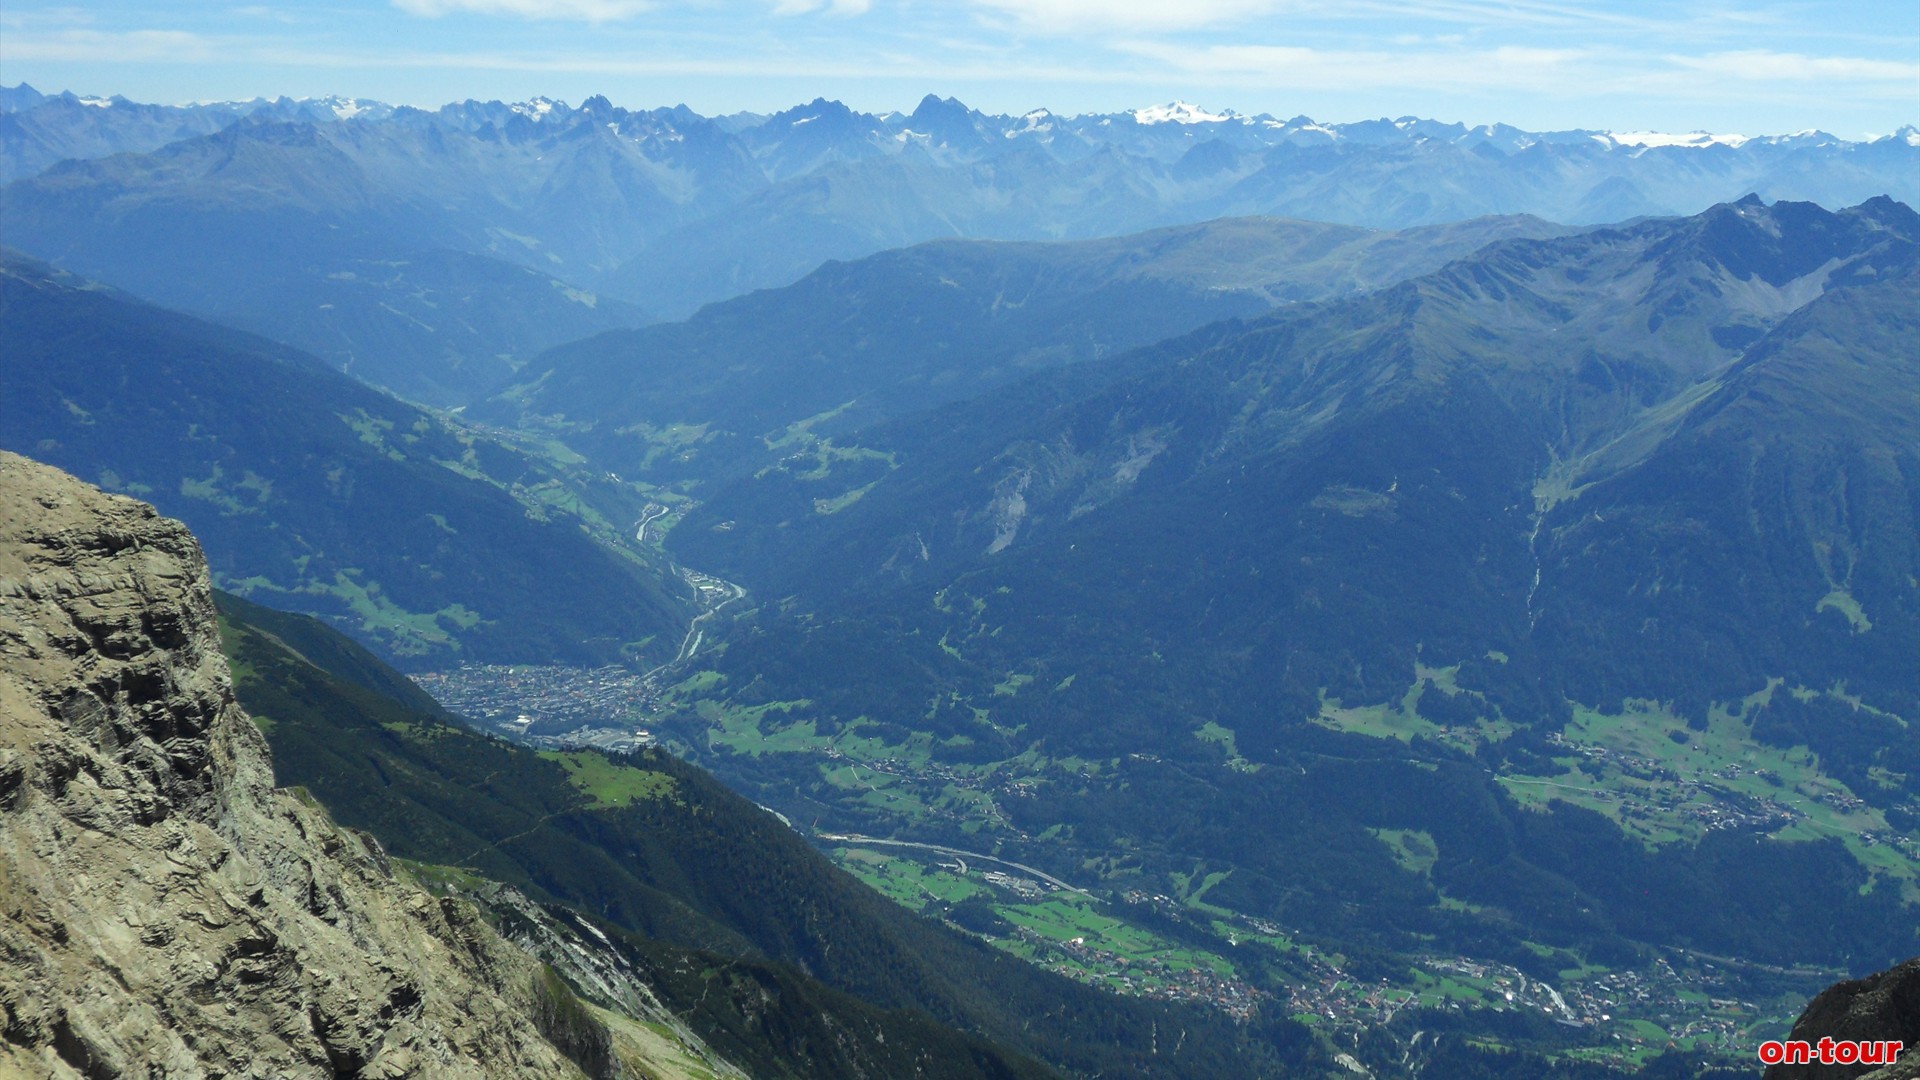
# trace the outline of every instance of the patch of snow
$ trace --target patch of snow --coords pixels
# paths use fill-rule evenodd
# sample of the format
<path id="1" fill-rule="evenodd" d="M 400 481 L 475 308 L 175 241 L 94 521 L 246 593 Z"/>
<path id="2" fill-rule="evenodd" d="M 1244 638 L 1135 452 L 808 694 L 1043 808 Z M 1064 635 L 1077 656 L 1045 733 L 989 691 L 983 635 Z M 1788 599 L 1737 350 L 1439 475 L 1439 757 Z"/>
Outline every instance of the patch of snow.
<path id="1" fill-rule="evenodd" d="M 1336 127 L 1321 124 L 1302 114 L 1284 121 L 1264 115 L 1253 120 L 1260 126 L 1284 136 L 1304 133 L 1322 136 L 1331 141 L 1336 141 L 1344 137 Z"/>
<path id="2" fill-rule="evenodd" d="M 819 116 L 806 116 L 793 121 L 791 126 L 796 127 L 818 120 Z"/>
<path id="3" fill-rule="evenodd" d="M 1759 144 L 1773 146 L 1803 147 L 1818 146 L 1822 147 L 1843 145 L 1844 141 L 1829 133 L 1814 128 L 1800 131 L 1778 135 L 1757 137 L 1749 141 Z"/>
<path id="4" fill-rule="evenodd" d="M 537 121 L 545 119 L 560 103 L 543 96 L 534 98 L 528 101 L 514 104 L 510 106 L 512 111 Z"/>
<path id="5" fill-rule="evenodd" d="M 1165 105 L 1135 110 L 1132 115 L 1136 122 L 1145 125 L 1165 123 L 1196 124 L 1225 122 L 1238 119 L 1238 115 L 1230 110 L 1224 113 L 1211 113 L 1202 108 L 1183 101 L 1176 101 Z"/>
<path id="6" fill-rule="evenodd" d="M 1684 147 L 1705 147 L 1715 145 L 1724 145 L 1736 148 L 1751 140 L 1747 136 L 1736 134 L 1718 134 L 1703 132 L 1682 134 L 1643 131 L 1639 132 L 1616 132 L 1599 138 L 1608 139 L 1616 145 L 1646 148 L 1679 146 Z"/>
<path id="7" fill-rule="evenodd" d="M 77 102 L 85 106 L 100 108 L 106 108 L 111 107 L 113 103 L 111 99 L 96 97 L 78 97 Z"/>
<path id="8" fill-rule="evenodd" d="M 1013 138 L 1020 134 L 1043 134 L 1054 130 L 1054 116 L 1050 111 L 1043 108 L 1032 111 L 1019 118 L 1021 122 L 1020 126 L 1010 129 L 1005 133 L 1007 138 Z"/>

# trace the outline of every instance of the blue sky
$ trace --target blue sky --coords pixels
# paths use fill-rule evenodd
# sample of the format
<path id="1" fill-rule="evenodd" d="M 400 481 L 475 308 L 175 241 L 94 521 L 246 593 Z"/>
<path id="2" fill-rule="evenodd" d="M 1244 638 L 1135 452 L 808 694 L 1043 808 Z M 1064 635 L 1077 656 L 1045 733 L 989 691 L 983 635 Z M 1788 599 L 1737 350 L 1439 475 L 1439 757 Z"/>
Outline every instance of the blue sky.
<path id="1" fill-rule="evenodd" d="M 1341 121 L 1407 114 L 1473 123 L 1501 121 L 1532 129 L 1592 128 L 1765 134 L 1819 128 L 1853 138 L 1920 121 L 1920 1 L 1735 3 L 1682 0 L 1582 4 L 1549 0 L 408 0 L 228 4 L 117 0 L 84 3 L 8 0 L 0 16 L 0 82 L 164 102 L 332 93 L 426 106 L 471 97 L 516 100 L 540 94 L 575 102 L 597 92 L 631 108 L 684 102 L 702 112 L 770 111 L 824 95 L 866 110 L 909 109 L 926 92 L 955 96 L 985 111 L 1113 111 L 1182 98 L 1211 108 Z"/>

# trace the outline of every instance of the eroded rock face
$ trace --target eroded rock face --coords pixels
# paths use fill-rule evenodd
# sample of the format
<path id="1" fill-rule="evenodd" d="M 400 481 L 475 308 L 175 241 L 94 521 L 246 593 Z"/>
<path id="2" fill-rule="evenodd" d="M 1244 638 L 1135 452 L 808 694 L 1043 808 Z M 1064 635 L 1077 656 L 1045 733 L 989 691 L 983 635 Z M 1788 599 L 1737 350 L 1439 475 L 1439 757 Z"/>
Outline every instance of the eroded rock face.
<path id="1" fill-rule="evenodd" d="M 1767 1080 L 1920 1080 L 1920 956 L 1867 978 L 1837 983 L 1817 995 L 1796 1022 L 1788 1039 L 1816 1045 L 1824 1038 L 1857 1042 L 1900 1042 L 1905 1048 L 1894 1063 L 1888 1065 L 1796 1064 L 1773 1065 L 1764 1072 Z"/>
<path id="2" fill-rule="evenodd" d="M 275 791 L 265 739 L 233 699 L 203 557 L 190 532 L 139 501 L 103 493 L 53 469 L 0 452 L 0 1026 L 0 1074 L 102 1077 L 579 1076 L 530 1021 L 537 962 L 499 938 L 464 902 L 438 900 L 397 877 L 378 847 L 286 793 Z"/>

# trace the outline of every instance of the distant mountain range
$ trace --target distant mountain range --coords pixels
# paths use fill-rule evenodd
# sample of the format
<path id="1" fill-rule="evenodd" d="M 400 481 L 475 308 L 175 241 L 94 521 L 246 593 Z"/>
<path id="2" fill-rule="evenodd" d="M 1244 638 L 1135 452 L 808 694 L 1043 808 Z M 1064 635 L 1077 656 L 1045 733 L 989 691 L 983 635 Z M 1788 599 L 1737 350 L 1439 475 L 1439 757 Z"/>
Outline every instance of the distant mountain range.
<path id="1" fill-rule="evenodd" d="M 504 392 L 471 408 L 468 415 L 497 424 L 547 430 L 622 475 L 651 482 L 713 485 L 784 459 L 825 451 L 820 443 L 878 422 L 983 393 L 1038 371 L 1096 361 L 1221 320 L 1256 318 L 1280 304 L 1353 295 L 1424 273 L 1499 239 L 1564 235 L 1570 229 L 1523 215 L 1390 231 L 1271 218 L 1228 219 L 1107 239 L 1054 243 L 945 240 L 824 266 L 795 284 L 712 304 L 687 321 L 605 333 L 555 348 L 530 360 Z"/>
<path id="2" fill-rule="evenodd" d="M 345 363 L 356 356 L 367 379 L 447 405 L 471 399 L 500 364 L 448 311 L 394 300 L 415 296 L 404 284 L 360 297 L 329 297 L 330 316 L 309 295 L 371 268 L 446 250 L 514 263 L 550 277 L 503 284 L 494 270 L 456 296 L 527 325 L 507 364 L 564 339 L 580 322 L 548 332 L 526 297 L 578 291 L 628 300 L 638 309 L 576 315 L 627 323 L 687 315 L 703 303 L 795 280 L 821 264 L 937 238 L 1056 239 L 1104 237 L 1228 216 L 1269 215 L 1388 229 L 1521 213 L 1573 225 L 1696 211 L 1749 193 L 1845 206 L 1879 194 L 1920 201 L 1920 134 L 1908 129 L 1862 143 L 1815 132 L 1758 138 L 1526 131 L 1407 118 L 1342 124 L 1210 112 L 1181 104 L 1116 114 L 992 116 L 930 95 L 910 113 L 866 114 L 823 99 L 768 116 L 703 117 L 684 107 L 629 111 L 597 96 L 582 102 L 462 102 L 431 111 L 340 98 L 171 107 L 39 93 L 23 86 L 8 90 L 0 124 L 0 159 L 13 181 L 0 196 L 12 246 L 161 303 L 244 325 Z M 371 351 L 397 358 L 386 368 L 364 359 Z M 378 350 L 358 328 L 380 324 Z"/>

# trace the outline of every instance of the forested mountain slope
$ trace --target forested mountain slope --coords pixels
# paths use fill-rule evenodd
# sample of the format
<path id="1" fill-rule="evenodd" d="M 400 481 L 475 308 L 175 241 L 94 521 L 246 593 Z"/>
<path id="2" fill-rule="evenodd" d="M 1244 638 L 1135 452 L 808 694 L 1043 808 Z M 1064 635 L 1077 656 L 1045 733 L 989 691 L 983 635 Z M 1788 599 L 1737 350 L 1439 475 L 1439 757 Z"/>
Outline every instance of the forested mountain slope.
<path id="1" fill-rule="evenodd" d="M 1741 590 L 1650 588 L 1659 571 L 1643 566 L 1640 585 L 1597 577 L 1580 552 L 1639 543 L 1595 539 L 1593 528 L 1687 537 L 1723 488 L 1695 476 L 1679 484 L 1671 461 L 1702 471 L 1706 442 L 1737 462 L 1770 445 L 1791 503 L 1761 528 L 1770 565 L 1794 558 L 1797 620 L 1752 616 L 1731 621 L 1741 634 L 1788 636 L 1716 677 L 1688 652 L 1684 676 L 1638 661 L 1639 692 L 1614 683 L 1605 694 L 1675 699 L 1695 714 L 1788 674 L 1789 655 L 1852 664 L 1827 674 L 1897 710 L 1912 710 L 1911 685 L 1883 660 L 1915 640 L 1904 579 L 1915 557 L 1902 517 L 1914 430 L 1910 310 L 1920 218 L 1888 200 L 1833 214 L 1809 205 L 1747 202 L 1706 213 L 1552 240 L 1502 243 L 1426 277 L 1355 300 L 1285 309 L 1240 330 L 1205 331 L 1121 362 L 1122 378 L 1073 371 L 850 437 L 848 444 L 900 462 L 850 506 L 819 512 L 849 481 L 797 464 L 747 480 L 703 507 L 671 540 L 685 560 L 763 588 L 832 605 L 904 586 L 923 594 L 958 585 L 985 597 L 1009 574 L 1035 583 L 993 603 L 1026 606 L 1037 626 L 1125 605 L 1097 622 L 1127 632 L 1142 652 L 1252 646 L 1255 667 L 1292 672 L 1260 692 L 1295 695 L 1281 712 L 1313 715 L 1320 692 L 1359 705 L 1405 690 L 1415 656 L 1468 662 L 1491 648 L 1516 658 L 1505 670 L 1550 664 L 1552 684 L 1591 704 L 1598 684 L 1573 682 L 1637 638 L 1620 603 L 1645 592 L 1665 623 L 1687 618 L 1701 635 L 1715 605 L 1742 602 Z M 1845 564 L 1856 559 L 1889 621 L 1878 640 L 1845 617 Z M 1603 603 L 1627 620 L 1593 642 L 1552 644 L 1573 622 L 1596 627 Z M 1726 563 L 1681 545 L 1646 556 L 1670 573 L 1690 558 Z M 1851 454 L 1857 482 L 1840 506 L 1826 492 Z M 1616 490 L 1660 505 L 1634 520 L 1608 500 Z M 1743 575 L 1745 594 L 1770 598 L 1789 583 Z M 1850 541 L 1821 522 L 1862 515 Z M 1745 535 L 1721 546 L 1753 551 Z"/>
<path id="2" fill-rule="evenodd" d="M 765 290 L 710 306 L 685 322 L 608 333 L 552 349 L 525 366 L 510 389 L 472 411 L 483 420 L 549 429 L 590 458 L 633 478 L 709 486 L 784 458 L 834 456 L 822 440 L 939 404 L 974 397 L 1035 372 L 1116 354 L 1220 320 L 1261 316 L 1277 304 L 1363 292 L 1432 270 L 1498 239 L 1547 237 L 1571 231 L 1533 218 L 1509 216 L 1392 232 L 1279 219 L 1228 219 L 1110 239 L 1062 243 L 940 241 L 825 266 L 786 288 Z M 883 470 L 872 460 L 835 467 Z"/>
<path id="3" fill-rule="evenodd" d="M 462 728 L 367 688 L 379 663 L 310 620 L 222 596 L 222 614 L 239 697 L 267 731 L 279 782 L 306 788 L 344 822 L 369 831 L 399 857 L 461 868 L 580 910 L 636 936 L 630 946 L 663 981 L 655 990 L 713 1046 L 760 1075 L 1040 1076 L 1047 1070 L 940 1025 L 951 1025 L 1075 1072 L 1177 1077 L 1317 1075 L 1303 1030 L 1278 1016 L 1246 1028 L 1205 1010 L 1112 997 L 1048 973 L 900 908 L 832 866 L 785 823 L 727 790 L 699 770 L 658 752 L 610 758 L 589 750 L 538 753 Z M 1190 1032 L 1178 1051 L 1153 1045 L 1155 1029 Z M 344 678 L 309 661 L 316 656 L 347 670 Z"/>
<path id="4" fill-rule="evenodd" d="M 640 508 L 626 488 L 537 452 L 478 434 L 343 376 L 307 354 L 157 308 L 20 260 L 0 268 L 0 332 L 8 344 L 0 365 L 0 446 L 32 454 L 112 489 L 151 499 L 199 531 L 219 583 L 328 617 L 397 658 L 604 661 L 618 656 L 670 658 L 691 613 L 684 586 L 667 571 L 619 548 Z"/>
<path id="5" fill-rule="evenodd" d="M 1496 245 L 1434 273 L 1361 298 L 1287 308 L 1247 325 L 1211 328 L 1097 368 L 1086 364 L 846 437 L 844 444 L 898 463 L 852 503 L 830 468 L 771 469 L 710 500 L 669 536 L 678 557 L 747 584 L 762 601 L 679 692 L 686 711 L 668 725 L 713 769 L 830 828 L 997 849 L 1085 881 L 1178 895 L 1206 876 L 1206 902 L 1383 956 L 1448 948 L 1527 964 L 1521 943 L 1611 967 L 1661 946 L 1778 965 L 1878 966 L 1913 950 L 1915 789 L 1916 512 L 1916 216 L 1888 199 L 1841 211 L 1747 199 L 1694 216 Z M 841 758 L 893 769 L 884 799 L 847 780 Z"/>

